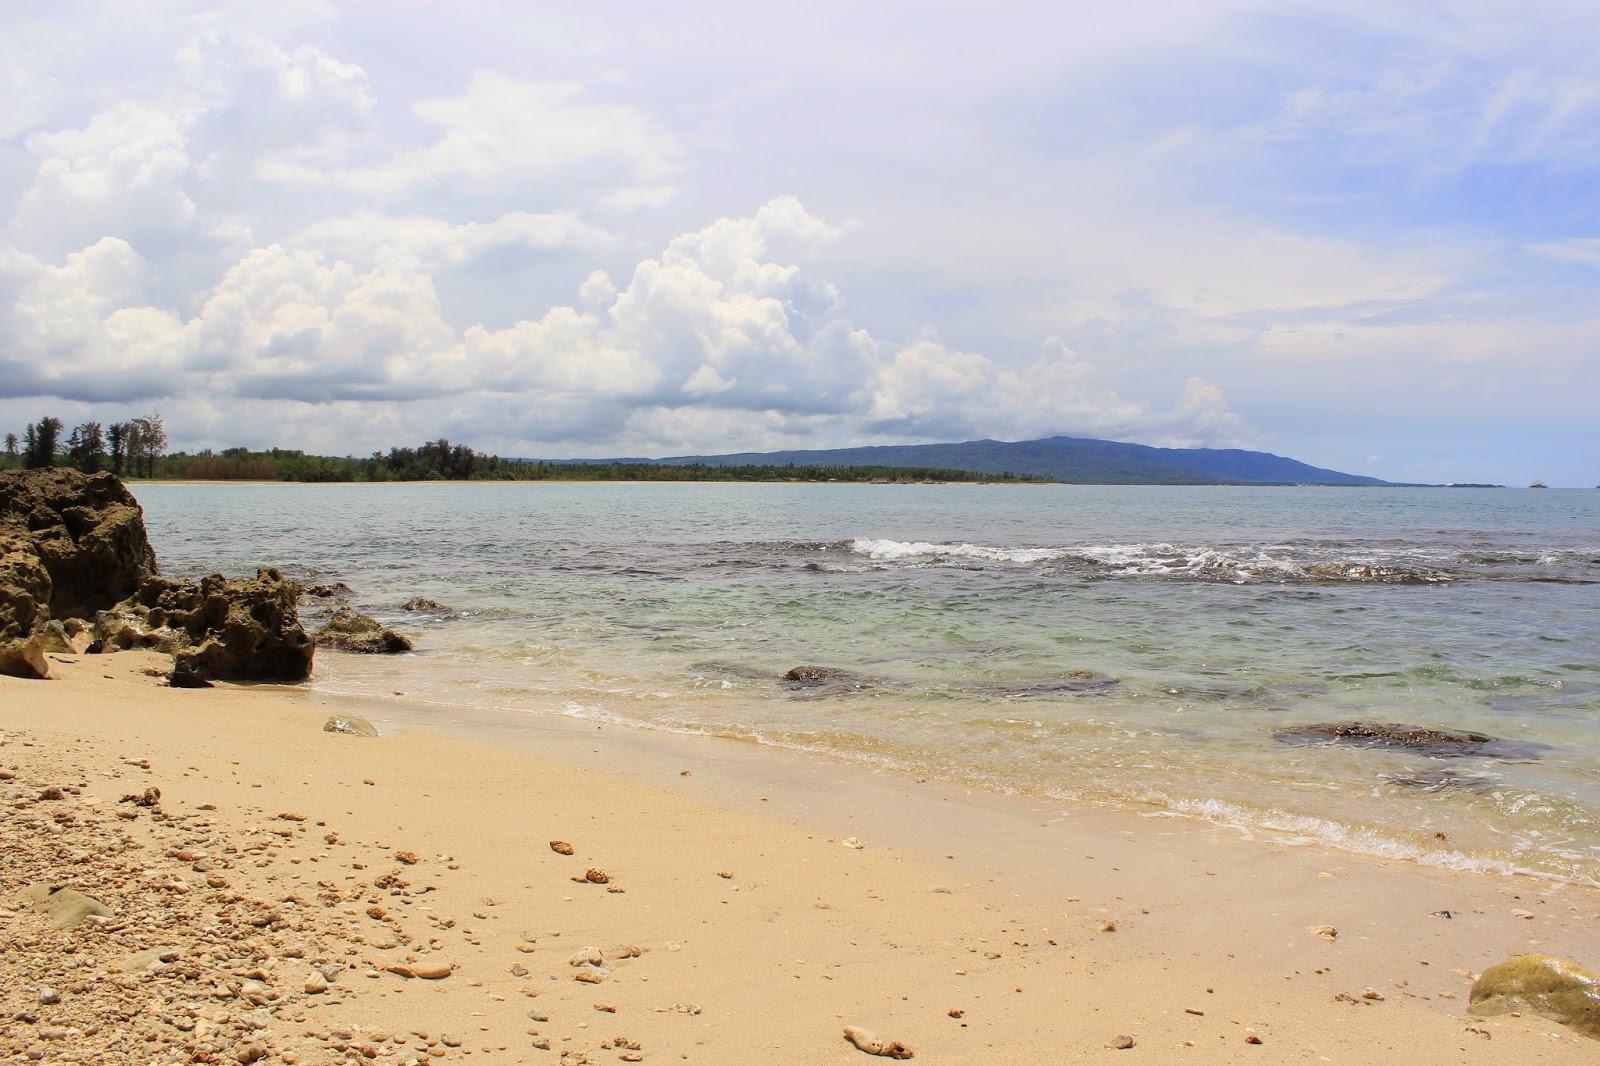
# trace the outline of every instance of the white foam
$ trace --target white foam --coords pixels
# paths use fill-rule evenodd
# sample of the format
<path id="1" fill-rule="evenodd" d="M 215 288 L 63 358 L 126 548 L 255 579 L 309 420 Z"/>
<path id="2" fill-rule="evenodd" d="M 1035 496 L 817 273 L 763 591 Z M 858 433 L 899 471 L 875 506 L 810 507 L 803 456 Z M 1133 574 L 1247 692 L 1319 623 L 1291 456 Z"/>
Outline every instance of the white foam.
<path id="1" fill-rule="evenodd" d="M 857 538 L 851 542 L 850 551 L 876 560 L 891 561 L 922 558 L 929 559 L 973 559 L 985 561 L 1019 563 L 1025 564 L 1058 559 L 1069 553 L 1059 549 L 1033 548 L 998 548 L 966 543 L 952 544 L 901 541 L 871 538 Z"/>

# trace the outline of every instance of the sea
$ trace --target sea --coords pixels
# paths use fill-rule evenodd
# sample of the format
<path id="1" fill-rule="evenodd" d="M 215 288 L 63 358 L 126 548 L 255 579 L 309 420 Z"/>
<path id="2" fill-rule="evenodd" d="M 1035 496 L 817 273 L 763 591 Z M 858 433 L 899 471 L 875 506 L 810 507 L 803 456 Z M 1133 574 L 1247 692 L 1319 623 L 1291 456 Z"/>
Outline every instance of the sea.
<path id="1" fill-rule="evenodd" d="M 162 572 L 187 577 L 273 565 L 306 585 L 346 584 L 349 604 L 414 638 L 414 653 L 374 657 L 318 651 L 313 689 L 403 702 L 446 728 L 466 711 L 530 723 L 545 715 L 769 745 L 971 788 L 1204 821 L 1274 842 L 1315 844 L 1444 867 L 1600 884 L 1600 491 L 1546 489 L 520 482 L 322 485 L 135 483 Z M 1336 722 L 1374 722 L 1481 733 L 1496 740 L 1453 755 L 1305 738 L 1293 729 Z M 311 629 L 329 602 L 308 597 L 301 614 Z M 406 611 L 417 596 L 441 606 Z"/>

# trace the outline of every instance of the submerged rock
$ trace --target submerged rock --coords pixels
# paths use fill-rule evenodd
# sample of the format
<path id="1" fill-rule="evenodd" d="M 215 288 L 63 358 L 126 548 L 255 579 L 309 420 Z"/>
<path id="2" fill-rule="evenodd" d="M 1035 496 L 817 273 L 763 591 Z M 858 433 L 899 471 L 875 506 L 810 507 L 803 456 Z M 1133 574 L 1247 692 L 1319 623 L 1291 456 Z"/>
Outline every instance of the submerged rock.
<path id="1" fill-rule="evenodd" d="M 1275 731 L 1273 738 L 1287 743 L 1310 744 L 1333 744 L 1404 751 L 1438 757 L 1483 756 L 1505 757 L 1528 756 L 1543 750 L 1542 746 L 1505 741 L 1477 732 L 1434 728 L 1394 723 L 1382 723 L 1366 721 L 1347 721 L 1296 726 Z"/>
<path id="2" fill-rule="evenodd" d="M 1401 787 L 1430 792 L 1455 789 L 1477 792 L 1487 791 L 1495 786 L 1495 780 L 1487 775 L 1464 773 L 1450 769 L 1428 769 L 1382 774 L 1383 779 Z"/>
<path id="3" fill-rule="evenodd" d="M 351 715 L 333 715 L 328 718 L 323 727 L 323 731 L 333 733 L 370 737 L 379 737 L 379 732 L 369 721 L 362 717 Z"/>
<path id="4" fill-rule="evenodd" d="M 303 592 L 306 597 L 322 599 L 335 599 L 342 600 L 348 598 L 352 592 L 351 588 L 343 581 L 330 584 L 322 584 L 306 587 Z"/>
<path id="5" fill-rule="evenodd" d="M 402 609 L 409 612 L 424 611 L 442 612 L 449 609 L 442 604 L 434 600 L 418 596 L 412 598 L 402 605 Z"/>
<path id="6" fill-rule="evenodd" d="M 974 691 L 988 695 L 1007 697 L 1089 693 L 1106 691 L 1121 684 L 1118 678 L 1088 670 L 1076 670 L 1044 678 L 986 682 L 974 687 Z"/>
<path id="7" fill-rule="evenodd" d="M 876 687 L 878 682 L 860 673 L 840 668 L 811 665 L 802 665 L 791 669 L 782 676 L 784 685 L 792 689 L 834 691 L 864 690 Z"/>
<path id="8" fill-rule="evenodd" d="M 316 633 L 315 642 L 320 646 L 361 653 L 397 653 L 411 651 L 412 645 L 409 639 L 384 626 L 375 619 L 352 609 L 340 607 Z"/>
<path id="9" fill-rule="evenodd" d="M 1600 1039 L 1600 977 L 1562 959 L 1543 955 L 1532 954 L 1513 958 L 1485 970 L 1473 986 L 1470 995 L 1470 1012 L 1480 1016 L 1492 1016 L 1517 1011 L 1531 1013 L 1559 1022 L 1588 1037 Z"/>

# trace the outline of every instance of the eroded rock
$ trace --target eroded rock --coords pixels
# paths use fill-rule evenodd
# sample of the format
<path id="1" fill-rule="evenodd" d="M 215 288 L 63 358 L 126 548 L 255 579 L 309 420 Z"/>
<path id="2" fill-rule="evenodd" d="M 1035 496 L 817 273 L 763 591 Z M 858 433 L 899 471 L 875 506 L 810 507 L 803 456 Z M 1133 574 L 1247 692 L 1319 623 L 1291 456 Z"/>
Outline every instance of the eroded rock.
<path id="1" fill-rule="evenodd" d="M 253 578 L 227 579 L 216 573 L 197 583 L 154 576 L 143 581 L 136 593 L 98 616 L 94 628 L 107 649 L 151 648 L 174 655 L 174 675 L 207 680 L 302 680 L 311 674 L 315 646 L 299 622 L 295 606 L 301 589 L 274 568 L 262 567 Z"/>
<path id="2" fill-rule="evenodd" d="M 1480 1016 L 1492 1016 L 1517 1011 L 1532 1013 L 1559 1022 L 1588 1037 L 1600 1039 L 1600 977 L 1568 961 L 1550 956 L 1531 954 L 1512 958 L 1485 970 L 1473 986 L 1470 995 L 1470 1012 Z"/>
<path id="3" fill-rule="evenodd" d="M 74 650 L 65 630 L 51 628 L 52 620 L 94 613 L 126 595 L 145 576 L 155 571 L 155 559 L 145 538 L 141 509 L 112 474 L 85 475 L 71 469 L 0 472 L 0 674 L 33 678 L 49 676 L 44 652 L 64 643 L 62 650 Z"/>
<path id="4" fill-rule="evenodd" d="M 410 640 L 386 627 L 373 618 L 349 608 L 342 607 L 335 610 L 326 623 L 316 631 L 315 642 L 318 646 L 363 653 L 397 653 L 410 651 L 412 647 Z"/>

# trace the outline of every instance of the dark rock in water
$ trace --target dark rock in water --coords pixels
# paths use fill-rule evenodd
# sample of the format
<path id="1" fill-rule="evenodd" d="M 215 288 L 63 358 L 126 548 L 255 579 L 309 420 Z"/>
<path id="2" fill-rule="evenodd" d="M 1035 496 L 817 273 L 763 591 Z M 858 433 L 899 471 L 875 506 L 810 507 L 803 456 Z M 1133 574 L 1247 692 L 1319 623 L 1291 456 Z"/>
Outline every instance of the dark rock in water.
<path id="1" fill-rule="evenodd" d="M 376 737 L 380 735 L 377 729 L 367 720 L 359 716 L 349 715 L 333 715 L 328 718 L 323 727 L 323 731 L 333 733 L 370 737 Z"/>
<path id="2" fill-rule="evenodd" d="M 803 665 L 793 668 L 784 674 L 783 682 L 788 688 L 836 691 L 861 690 L 877 687 L 874 680 L 856 672 L 844 669 L 824 666 Z"/>
<path id="3" fill-rule="evenodd" d="M 1093 671 L 1078 670 L 1043 678 L 990 682 L 977 685 L 974 690 L 984 694 L 1005 697 L 1077 694 L 1107 691 L 1120 685 L 1120 679 Z"/>
<path id="4" fill-rule="evenodd" d="M 1480 792 L 1492 789 L 1497 782 L 1485 775 L 1465 773 L 1450 769 L 1431 769 L 1391 773 L 1381 775 L 1383 779 L 1395 785 L 1420 791 L 1433 792 L 1453 789 Z"/>
<path id="5" fill-rule="evenodd" d="M 198 583 L 150 577 L 135 594 L 97 617 L 95 627 L 107 648 L 152 647 L 175 655 L 174 671 L 212 680 L 304 680 L 311 672 L 315 647 L 299 622 L 295 606 L 301 588 L 274 568 L 262 567 L 254 578 L 225 579 L 221 574 L 211 574 Z"/>
<path id="6" fill-rule="evenodd" d="M 1335 723 L 1322 723 L 1286 728 L 1273 733 L 1274 738 L 1288 743 L 1309 744 L 1333 744 L 1404 751 L 1438 757 L 1484 756 L 1495 757 L 1529 756 L 1544 750 L 1543 746 L 1504 741 L 1477 732 L 1431 728 L 1395 723 L 1348 721 Z"/>
<path id="7" fill-rule="evenodd" d="M 1588 1037 L 1600 1039 L 1600 977 L 1562 959 L 1543 955 L 1523 955 L 1487 968 L 1471 988 L 1469 1012 L 1481 1016 L 1494 1016 L 1515 1011 L 1535 1014 L 1559 1022 Z"/>
<path id="8" fill-rule="evenodd" d="M 413 648 L 410 640 L 386 627 L 373 618 L 349 608 L 339 608 L 315 634 L 316 645 L 354 652 L 391 654 L 409 651 Z"/>
<path id="9" fill-rule="evenodd" d="M 322 599 L 344 599 L 351 595 L 352 590 L 345 582 L 337 582 L 332 584 L 322 584 L 310 586 L 304 589 L 304 596 Z"/>
<path id="10" fill-rule="evenodd" d="M 423 611 L 445 611 L 449 609 L 436 601 L 422 597 L 414 597 L 402 605 L 402 609 L 410 612 Z"/>
<path id="11" fill-rule="evenodd" d="M 39 678 L 49 676 L 43 653 L 57 634 L 45 632 L 51 620 L 91 616 L 132 592 L 142 579 L 156 572 L 155 556 L 147 543 L 140 506 L 117 478 L 108 473 L 86 475 L 72 469 L 46 469 L 0 472 L 0 674 Z"/>

